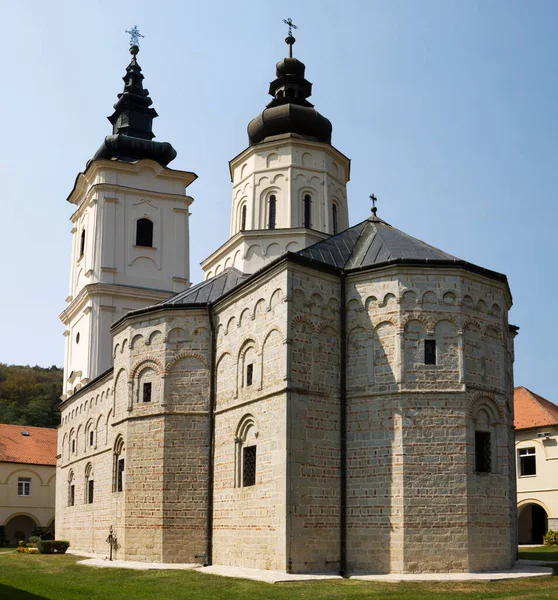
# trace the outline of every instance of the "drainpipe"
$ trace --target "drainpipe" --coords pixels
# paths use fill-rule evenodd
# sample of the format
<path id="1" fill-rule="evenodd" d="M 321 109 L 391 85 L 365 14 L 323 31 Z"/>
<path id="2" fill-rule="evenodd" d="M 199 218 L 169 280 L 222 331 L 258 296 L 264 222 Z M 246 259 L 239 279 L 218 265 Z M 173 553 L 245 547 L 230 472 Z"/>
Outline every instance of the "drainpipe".
<path id="1" fill-rule="evenodd" d="M 346 386 L 346 354 L 347 350 L 346 345 L 346 277 L 344 272 L 341 272 L 340 279 L 340 575 L 344 577 L 347 572 L 347 460 L 347 409 Z"/>
<path id="2" fill-rule="evenodd" d="M 214 484 L 214 465 L 215 435 L 215 373 L 216 351 L 216 335 L 212 311 L 212 306 L 208 302 L 207 309 L 211 335 L 210 360 L 209 387 L 209 453 L 207 501 L 207 540 L 206 565 L 212 565 L 213 539 L 213 512 L 214 494 L 213 490 Z"/>

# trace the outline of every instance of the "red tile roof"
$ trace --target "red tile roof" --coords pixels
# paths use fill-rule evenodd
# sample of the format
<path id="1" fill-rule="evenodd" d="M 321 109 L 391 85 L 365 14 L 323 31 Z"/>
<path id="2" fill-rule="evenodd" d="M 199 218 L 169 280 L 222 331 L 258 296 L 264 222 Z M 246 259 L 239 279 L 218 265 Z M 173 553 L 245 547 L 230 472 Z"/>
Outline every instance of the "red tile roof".
<path id="1" fill-rule="evenodd" d="M 22 463 L 40 465 L 56 465 L 57 445 L 57 429 L 42 428 L 13 425 L 0 424 L 0 462 Z M 22 432 L 26 432 L 30 435 L 23 435 Z"/>
<path id="2" fill-rule="evenodd" d="M 521 386 L 514 389 L 514 408 L 515 416 L 514 423 L 516 429 L 525 429 L 549 426 L 558 425 L 558 406 L 524 387 Z"/>

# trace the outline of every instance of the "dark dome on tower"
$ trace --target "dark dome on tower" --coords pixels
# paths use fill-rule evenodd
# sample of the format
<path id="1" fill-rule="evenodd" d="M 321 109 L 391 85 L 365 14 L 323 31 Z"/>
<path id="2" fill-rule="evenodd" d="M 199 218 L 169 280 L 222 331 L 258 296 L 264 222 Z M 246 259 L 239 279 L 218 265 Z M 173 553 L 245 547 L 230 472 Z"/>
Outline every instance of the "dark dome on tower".
<path id="1" fill-rule="evenodd" d="M 295 58 L 289 56 L 276 64 L 276 79 L 270 83 L 269 93 L 273 98 L 264 111 L 249 123 L 248 128 L 249 144 L 253 145 L 261 142 L 272 136 L 288 134 L 294 134 L 308 139 L 322 142 L 331 143 L 332 125 L 330 121 L 318 112 L 307 99 L 311 95 L 312 84 L 305 79 L 305 64 Z M 286 41 L 292 46 L 295 38 L 289 37 Z"/>

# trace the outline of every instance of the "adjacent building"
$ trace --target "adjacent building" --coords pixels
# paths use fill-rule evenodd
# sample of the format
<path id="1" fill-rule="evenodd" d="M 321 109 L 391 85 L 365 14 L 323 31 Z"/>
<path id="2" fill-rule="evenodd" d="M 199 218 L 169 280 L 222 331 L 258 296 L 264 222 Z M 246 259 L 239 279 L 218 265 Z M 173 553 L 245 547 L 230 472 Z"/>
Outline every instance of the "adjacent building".
<path id="1" fill-rule="evenodd" d="M 33 529 L 38 526 L 54 528 L 55 506 L 55 486 L 57 443 L 57 430 L 53 429 L 0 424 L 0 520 L 4 541 L 11 545 L 15 545 L 22 539 L 27 540 Z"/>
<path id="2" fill-rule="evenodd" d="M 397 572 L 475 571 L 511 567 L 517 550 L 513 422 L 513 339 L 517 330 L 507 322 L 512 300 L 506 277 L 435 248 L 387 224 L 375 213 L 349 228 L 347 190 L 351 161 L 332 145 L 332 125 L 308 100 L 312 91 L 302 61 L 292 57 L 293 36 L 288 36 L 289 56 L 277 64 L 268 106 L 248 125 L 249 145 L 229 163 L 232 179 L 231 237 L 204 261 L 205 281 L 190 287 L 188 268 L 189 185 L 196 175 L 167 167 L 176 154 L 169 144 L 154 141 L 151 124 L 156 114 L 143 84 L 135 45 L 112 121 L 113 132 L 77 179 L 68 201 L 74 204 L 71 291 L 62 319 L 66 326 L 65 378 L 58 443 L 56 520 L 59 534 L 77 549 L 106 554 L 109 528 L 114 527 L 120 559 L 189 563 L 202 562 L 295 572 Z"/>
<path id="3" fill-rule="evenodd" d="M 547 530 L 558 530 L 558 406 L 526 388 L 521 386 L 515 388 L 514 397 L 515 411 L 517 479 L 518 525 L 518 540 L 520 544 L 542 544 L 544 535 Z"/>

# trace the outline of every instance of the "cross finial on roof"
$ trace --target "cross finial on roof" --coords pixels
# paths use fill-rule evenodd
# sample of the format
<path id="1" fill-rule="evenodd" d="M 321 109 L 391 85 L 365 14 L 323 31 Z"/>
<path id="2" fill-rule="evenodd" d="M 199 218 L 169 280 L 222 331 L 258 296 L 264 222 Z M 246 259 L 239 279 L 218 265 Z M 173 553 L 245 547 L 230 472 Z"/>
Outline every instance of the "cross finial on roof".
<path id="1" fill-rule="evenodd" d="M 377 200 L 376 196 L 373 194 L 372 193 L 369 197 L 372 202 L 372 206 L 373 204 L 371 211 L 373 214 L 375 218 L 377 211 L 377 209 L 376 204 Z"/>
<path id="2" fill-rule="evenodd" d="M 144 37 L 140 32 L 136 24 L 134 27 L 129 30 L 127 30 L 124 32 L 130 35 L 130 46 L 139 46 L 139 38 L 144 38 Z"/>
<path id="3" fill-rule="evenodd" d="M 292 34 L 292 28 L 296 29 L 298 28 L 293 22 L 291 18 L 290 17 L 286 19 L 283 19 L 283 22 L 289 27 L 288 31 L 288 35 L 286 39 L 285 40 L 286 42 L 289 46 L 289 58 L 292 58 L 292 47 L 296 40 L 295 39 Z"/>

